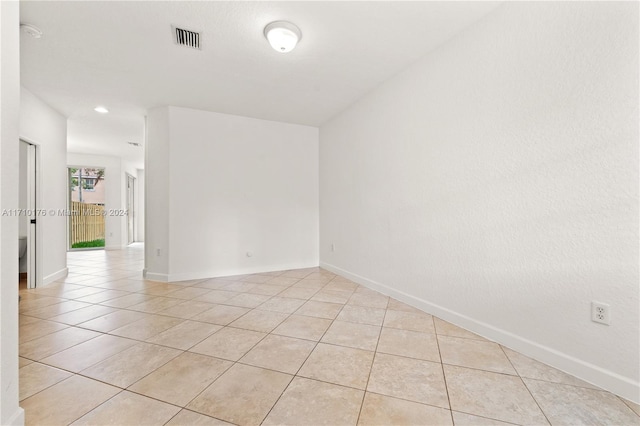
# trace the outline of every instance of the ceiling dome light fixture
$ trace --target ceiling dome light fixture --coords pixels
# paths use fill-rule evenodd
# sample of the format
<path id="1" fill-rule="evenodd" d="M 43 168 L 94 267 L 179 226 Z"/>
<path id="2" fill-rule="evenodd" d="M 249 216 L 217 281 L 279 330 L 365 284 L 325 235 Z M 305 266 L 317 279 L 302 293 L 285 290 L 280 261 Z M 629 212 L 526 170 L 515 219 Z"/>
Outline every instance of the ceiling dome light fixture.
<path id="1" fill-rule="evenodd" d="M 273 49 L 281 53 L 286 53 L 293 50 L 302 37 L 300 29 L 295 25 L 289 22 L 283 21 L 277 21 L 269 24 L 265 27 L 264 32 L 265 37 L 266 37 Z"/>
<path id="2" fill-rule="evenodd" d="M 34 38 L 37 39 L 41 38 L 43 34 L 41 30 L 35 26 L 31 24 L 29 24 L 23 23 L 25 24 L 20 24 L 20 27 L 22 31 Z"/>
<path id="3" fill-rule="evenodd" d="M 95 111 L 99 113 L 105 114 L 109 112 L 109 111 L 106 107 L 102 106 L 98 106 L 94 108 L 94 112 Z"/>

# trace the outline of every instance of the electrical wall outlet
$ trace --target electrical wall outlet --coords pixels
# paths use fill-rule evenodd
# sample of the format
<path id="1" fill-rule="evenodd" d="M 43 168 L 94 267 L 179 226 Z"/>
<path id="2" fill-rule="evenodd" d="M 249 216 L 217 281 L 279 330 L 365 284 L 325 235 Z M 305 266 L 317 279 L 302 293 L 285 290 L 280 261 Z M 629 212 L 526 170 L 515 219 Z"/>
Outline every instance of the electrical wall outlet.
<path id="1" fill-rule="evenodd" d="M 156 256 L 161 256 L 161 250 L 162 249 L 158 248 L 156 250 Z"/>
<path id="2" fill-rule="evenodd" d="M 591 305 L 591 317 L 592 321 L 603 324 L 608 325 L 610 324 L 610 306 L 606 304 L 594 301 L 593 301 Z"/>
<path id="3" fill-rule="evenodd" d="M 335 245 L 333 242 L 330 247 L 331 252 L 334 252 L 335 250 Z"/>

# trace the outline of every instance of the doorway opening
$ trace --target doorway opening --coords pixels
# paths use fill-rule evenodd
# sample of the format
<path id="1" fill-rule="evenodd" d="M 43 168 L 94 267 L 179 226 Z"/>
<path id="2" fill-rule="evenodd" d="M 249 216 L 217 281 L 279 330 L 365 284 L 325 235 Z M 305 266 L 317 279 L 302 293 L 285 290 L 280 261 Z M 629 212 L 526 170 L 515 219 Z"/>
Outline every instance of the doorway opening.
<path id="1" fill-rule="evenodd" d="M 104 249 L 105 243 L 105 168 L 80 167 L 68 167 L 69 195 L 69 250 Z"/>
<path id="2" fill-rule="evenodd" d="M 128 245 L 134 243 L 135 239 L 135 178 L 127 173 L 126 174 L 127 181 L 126 188 L 126 203 L 127 221 L 127 225 Z"/>
<path id="3" fill-rule="evenodd" d="M 38 166 L 38 157 L 39 153 L 37 145 L 33 144 L 21 139 L 19 153 L 19 207 L 20 211 L 19 218 L 19 260 L 20 288 L 36 288 L 37 280 L 37 243 L 38 199 L 38 177 L 39 173 Z"/>

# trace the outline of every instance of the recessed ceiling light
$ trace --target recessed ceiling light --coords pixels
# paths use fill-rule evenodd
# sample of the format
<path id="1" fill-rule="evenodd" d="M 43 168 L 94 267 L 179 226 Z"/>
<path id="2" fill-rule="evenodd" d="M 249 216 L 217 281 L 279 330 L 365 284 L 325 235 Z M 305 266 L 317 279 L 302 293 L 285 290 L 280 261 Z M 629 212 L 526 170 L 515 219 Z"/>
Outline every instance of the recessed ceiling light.
<path id="1" fill-rule="evenodd" d="M 267 25 L 264 30 L 264 34 L 267 39 L 274 50 L 283 53 L 289 52 L 295 48 L 302 36 L 300 29 L 295 25 L 289 22 L 283 21 L 276 21 Z"/>
<path id="2" fill-rule="evenodd" d="M 105 114 L 109 112 L 109 111 L 106 107 L 102 106 L 98 106 L 94 108 L 94 112 L 95 111 L 99 113 Z"/>
<path id="3" fill-rule="evenodd" d="M 20 26 L 21 30 L 32 37 L 37 39 L 41 38 L 43 33 L 40 29 L 35 26 L 31 24 L 21 24 Z"/>

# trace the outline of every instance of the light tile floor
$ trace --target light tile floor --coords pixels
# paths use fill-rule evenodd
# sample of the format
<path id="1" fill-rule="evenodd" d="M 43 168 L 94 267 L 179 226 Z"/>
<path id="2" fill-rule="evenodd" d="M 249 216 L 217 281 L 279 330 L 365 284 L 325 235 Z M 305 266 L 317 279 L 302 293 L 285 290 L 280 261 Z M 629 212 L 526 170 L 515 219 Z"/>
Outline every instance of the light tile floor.
<path id="1" fill-rule="evenodd" d="M 259 425 L 422 425 L 583 424 L 640 425 L 640 407 L 563 373 L 393 299 L 318 268 L 171 283 L 142 280 L 143 246 L 139 243 L 121 251 L 89 251 L 68 253 L 69 277 L 41 289 L 20 291 L 20 397 L 28 425 L 101 424 L 132 425 Z"/>

